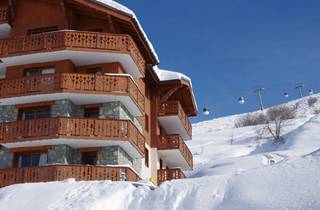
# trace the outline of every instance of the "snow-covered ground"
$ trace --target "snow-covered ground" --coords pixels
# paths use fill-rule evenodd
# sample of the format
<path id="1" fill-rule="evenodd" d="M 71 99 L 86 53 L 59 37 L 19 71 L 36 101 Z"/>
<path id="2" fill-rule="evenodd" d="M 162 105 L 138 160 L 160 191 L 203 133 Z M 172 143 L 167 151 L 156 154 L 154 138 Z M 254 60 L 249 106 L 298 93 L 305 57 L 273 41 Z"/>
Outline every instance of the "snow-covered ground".
<path id="1" fill-rule="evenodd" d="M 280 210 L 284 209 L 295 210 L 320 210 L 320 115 L 314 115 L 314 110 L 320 109 L 320 98 L 318 94 L 319 101 L 311 109 L 307 104 L 307 97 L 301 100 L 289 102 L 289 106 L 298 103 L 298 119 L 290 120 L 285 126 L 285 143 L 274 144 L 272 140 L 266 138 L 262 139 L 257 138 L 257 132 L 258 126 L 235 128 L 234 122 L 240 115 L 231 116 L 204 122 L 198 123 L 193 126 L 194 136 L 192 141 L 187 142 L 194 156 L 195 167 L 194 171 L 186 172 L 189 178 L 185 180 L 178 180 L 165 183 L 153 190 L 146 186 L 136 187 L 129 183 L 103 181 L 83 182 L 76 182 L 71 179 L 64 182 L 59 182 L 15 185 L 0 189 L 0 210 L 36 209 L 43 210 L 95 209 L 122 210 L 194 210 L 213 210 L 217 209 L 230 210 L 267 210 L 271 209 Z"/>

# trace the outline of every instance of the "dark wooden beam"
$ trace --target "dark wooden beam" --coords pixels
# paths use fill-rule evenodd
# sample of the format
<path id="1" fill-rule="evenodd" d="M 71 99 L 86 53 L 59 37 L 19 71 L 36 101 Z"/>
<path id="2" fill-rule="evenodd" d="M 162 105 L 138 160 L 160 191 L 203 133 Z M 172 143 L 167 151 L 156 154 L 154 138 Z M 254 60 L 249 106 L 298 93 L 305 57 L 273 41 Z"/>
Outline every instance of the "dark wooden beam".
<path id="1" fill-rule="evenodd" d="M 64 22 L 65 29 L 69 29 L 69 24 L 67 10 L 65 0 L 60 0 L 60 5 L 63 12 Z"/>
<path id="2" fill-rule="evenodd" d="M 112 19 L 111 15 L 107 14 L 107 20 L 110 27 L 110 29 L 112 33 L 116 33 L 116 30 L 113 19 Z"/>
<path id="3" fill-rule="evenodd" d="M 10 19 L 11 21 L 15 18 L 16 2 L 15 0 L 9 0 L 9 4 L 10 14 Z"/>

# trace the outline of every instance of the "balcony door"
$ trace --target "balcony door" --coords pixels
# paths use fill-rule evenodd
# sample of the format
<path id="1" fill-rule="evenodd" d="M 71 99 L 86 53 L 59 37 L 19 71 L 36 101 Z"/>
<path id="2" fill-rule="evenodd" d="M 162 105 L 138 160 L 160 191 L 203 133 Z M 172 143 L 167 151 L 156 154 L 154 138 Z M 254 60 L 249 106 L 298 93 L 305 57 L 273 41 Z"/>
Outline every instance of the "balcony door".
<path id="1" fill-rule="evenodd" d="M 99 117 L 99 113 L 100 107 L 91 107 L 89 108 L 84 108 L 84 117 L 87 118 L 93 118 L 98 119 Z"/>
<path id="2" fill-rule="evenodd" d="M 39 166 L 47 164 L 47 155 L 46 153 L 42 153 L 38 152 L 40 153 L 21 153 L 15 154 L 14 166 L 17 167 L 22 168 Z"/>
<path id="3" fill-rule="evenodd" d="M 81 163 L 84 165 L 96 165 L 97 161 L 97 152 L 95 151 L 91 151 L 89 152 L 82 152 L 81 155 Z"/>
<path id="4" fill-rule="evenodd" d="M 42 107 L 34 107 L 19 109 L 18 119 L 21 120 L 28 120 L 39 119 L 50 118 L 51 116 L 51 107 L 49 106 L 44 106 Z"/>
<path id="5" fill-rule="evenodd" d="M 54 77 L 51 75 L 55 73 L 55 68 L 53 67 L 38 67 L 40 68 L 35 68 L 25 69 L 24 74 L 24 76 L 29 77 L 31 78 L 27 79 L 25 84 L 26 86 L 26 91 L 31 92 L 38 92 L 45 91 L 53 89 L 54 85 Z"/>
<path id="6" fill-rule="evenodd" d="M 48 74 L 52 74 L 55 73 L 55 68 L 53 67 L 41 67 L 37 68 L 34 68 L 26 69 L 24 73 L 26 77 L 27 76 L 36 76 Z"/>
<path id="7" fill-rule="evenodd" d="M 33 29 L 29 29 L 27 32 L 28 35 L 37 35 L 41 34 L 46 33 L 57 31 L 59 30 L 58 26 L 52 26 L 48 27 L 38 28 Z"/>

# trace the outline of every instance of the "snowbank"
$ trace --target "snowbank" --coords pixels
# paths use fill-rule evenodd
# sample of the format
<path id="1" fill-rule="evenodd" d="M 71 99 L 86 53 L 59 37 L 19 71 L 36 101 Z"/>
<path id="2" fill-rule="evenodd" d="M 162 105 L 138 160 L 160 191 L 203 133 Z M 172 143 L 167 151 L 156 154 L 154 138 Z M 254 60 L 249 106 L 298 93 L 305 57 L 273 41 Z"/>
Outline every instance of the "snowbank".
<path id="1" fill-rule="evenodd" d="M 161 209 L 170 210 L 198 210 L 221 209 L 227 210 L 240 209 L 251 210 L 288 209 L 292 210 L 297 209 L 320 209 L 320 201 L 318 196 L 320 192 L 320 156 L 300 158 L 273 166 L 263 167 L 242 172 L 240 171 L 230 179 L 222 175 L 203 176 L 202 178 L 192 179 L 167 183 L 153 191 L 146 187 L 135 187 L 128 183 L 102 181 L 88 182 L 59 182 L 15 185 L 0 190 L 0 209 L 9 210 L 30 210 L 38 209 L 49 210 L 80 210 L 84 209 L 101 210 L 157 210 Z"/>
<path id="2" fill-rule="evenodd" d="M 249 171 L 234 177 L 230 180 L 224 196 L 223 202 L 219 205 L 217 209 L 234 210 L 239 209 L 252 210 L 256 209 L 263 210 L 275 209 L 306 210 L 306 209 L 315 210 L 320 209 L 320 202 L 319 198 L 320 186 L 320 178 L 319 180 L 320 170 L 319 166 L 320 162 L 320 157 L 310 157 L 306 158 L 299 158 L 274 166 L 264 167 Z"/>

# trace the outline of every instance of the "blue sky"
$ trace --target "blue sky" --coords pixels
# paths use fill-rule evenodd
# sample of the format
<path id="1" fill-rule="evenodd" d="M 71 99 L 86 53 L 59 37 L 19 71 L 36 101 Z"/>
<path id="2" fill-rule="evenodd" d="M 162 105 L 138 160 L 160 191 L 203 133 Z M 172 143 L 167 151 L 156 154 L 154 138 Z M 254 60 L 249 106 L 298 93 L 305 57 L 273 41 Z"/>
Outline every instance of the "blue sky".
<path id="1" fill-rule="evenodd" d="M 153 0 L 117 0 L 135 11 L 149 38 L 153 43 L 159 55 L 161 68 L 180 71 L 191 77 L 193 81 L 194 90 L 199 108 L 202 109 L 205 104 L 211 109 L 211 116 L 204 117 L 200 111 L 199 116 L 191 120 L 194 122 L 242 112 L 254 111 L 258 108 L 257 96 L 253 93 L 253 89 L 258 86 L 262 86 L 266 89 L 263 95 L 265 105 L 269 106 L 287 101 L 283 96 L 283 92 L 287 91 L 290 95 L 289 99 L 298 98 L 298 93 L 294 88 L 295 84 L 301 82 L 305 84 L 304 95 L 310 87 L 320 91 L 320 0 L 197 0 L 163 0 L 159 1 Z M 236 102 L 240 95 L 246 98 L 245 105 L 240 105 Z"/>

